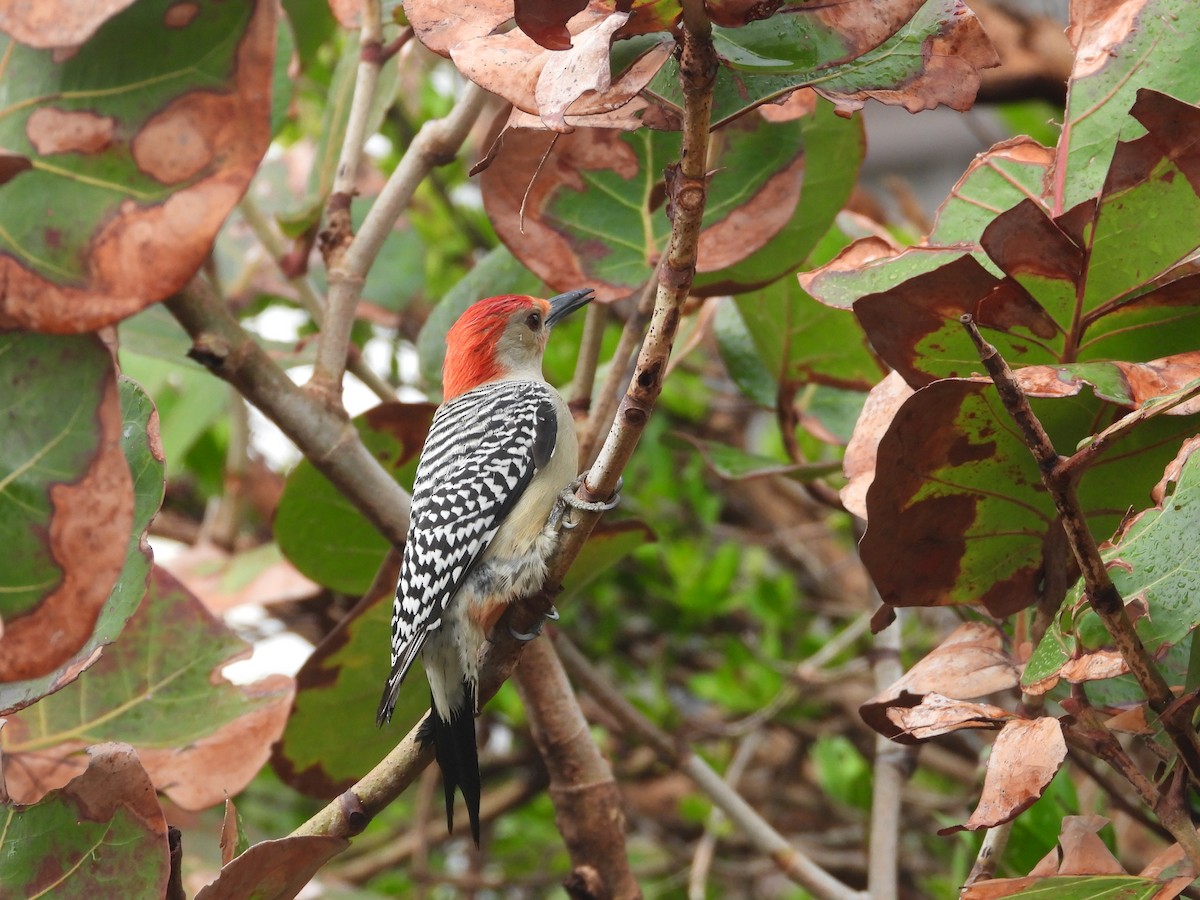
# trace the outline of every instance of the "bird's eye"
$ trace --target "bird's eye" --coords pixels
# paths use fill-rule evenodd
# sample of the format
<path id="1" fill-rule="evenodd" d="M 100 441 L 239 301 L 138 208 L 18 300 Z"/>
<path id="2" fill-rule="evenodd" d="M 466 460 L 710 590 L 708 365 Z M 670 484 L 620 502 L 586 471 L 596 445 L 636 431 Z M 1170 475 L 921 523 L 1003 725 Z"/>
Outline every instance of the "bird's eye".
<path id="1" fill-rule="evenodd" d="M 529 314 L 526 319 L 526 323 L 531 331 L 536 331 L 540 329 L 542 323 L 542 319 L 539 313 L 534 312 Z"/>

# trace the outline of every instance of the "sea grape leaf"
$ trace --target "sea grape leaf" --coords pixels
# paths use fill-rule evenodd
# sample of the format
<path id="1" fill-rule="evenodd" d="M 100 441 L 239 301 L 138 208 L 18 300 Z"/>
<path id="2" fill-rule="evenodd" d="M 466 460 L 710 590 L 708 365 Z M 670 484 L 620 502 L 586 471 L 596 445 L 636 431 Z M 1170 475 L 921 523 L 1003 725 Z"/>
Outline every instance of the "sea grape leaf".
<path id="1" fill-rule="evenodd" d="M 763 103 L 779 100 L 799 88 L 812 86 L 835 103 L 842 112 L 862 107 L 868 97 L 916 111 L 944 104 L 956 109 L 970 108 L 979 86 L 978 69 L 996 65 L 997 57 L 973 13 L 959 0 L 929 0 L 913 14 L 903 15 L 917 4 L 905 3 L 889 5 L 880 21 L 884 30 L 905 23 L 882 43 L 854 58 L 845 58 L 839 48 L 867 46 L 880 34 L 867 28 L 861 37 L 823 26 L 815 17 L 827 15 L 835 19 L 844 13 L 856 19 L 870 15 L 875 4 L 856 1 L 848 3 L 827 4 L 820 9 L 779 15 L 736 31 L 714 29 L 723 38 L 717 49 L 732 57 L 743 33 L 760 30 L 767 35 L 787 20 L 789 28 L 809 28 L 825 35 L 813 44 L 796 46 L 799 55 L 811 61 L 810 65 L 761 56 L 756 49 L 775 54 L 776 50 L 750 42 L 734 68 L 729 57 L 718 70 L 714 91 L 712 120 L 716 129 Z M 684 105 L 677 61 L 672 59 L 662 66 L 645 90 L 658 101 L 681 114 Z"/>
<path id="2" fill-rule="evenodd" d="M 1100 198 L 1052 219 L 1040 200 L 1027 197 L 993 218 L 978 238 L 987 260 L 971 249 L 922 247 L 891 254 L 878 241 L 855 244 L 827 266 L 801 276 L 801 284 L 825 302 L 838 306 L 850 301 L 875 350 L 915 388 L 941 377 L 957 377 L 980 371 L 975 348 L 957 319 L 969 312 L 1012 366 L 1103 358 L 1150 359 L 1194 348 L 1188 327 L 1200 314 L 1195 292 L 1200 278 L 1176 263 L 1195 250 L 1198 242 L 1192 223 L 1200 219 L 1200 143 L 1200 109 L 1145 89 L 1130 113 L 1149 130 L 1144 136 L 1118 145 Z M 1003 178 L 996 201 L 1008 202 L 1014 186 Z M 1146 222 L 1155 222 L 1155 240 L 1145 240 Z M 974 186 L 986 201 L 988 186 L 976 177 Z M 959 237 L 969 237 L 974 227 L 960 230 Z M 1037 165 L 1023 171 L 1032 178 Z"/>
<path id="3" fill-rule="evenodd" d="M 947 246 L 957 244 L 977 244 L 985 229 L 996 216 L 996 211 L 1010 209 L 1025 198 L 1041 202 L 1049 169 L 1054 157 L 1054 151 L 1027 137 L 1018 136 L 993 145 L 990 149 L 974 158 L 937 211 L 934 227 L 923 243 L 930 246 Z"/>
<path id="4" fill-rule="evenodd" d="M 505 133 L 496 159 L 481 177 L 485 206 L 502 240 L 519 260 L 556 290 L 566 290 L 584 283 L 594 286 L 599 299 L 611 300 L 628 295 L 646 280 L 671 227 L 660 206 L 664 193 L 662 167 L 678 156 L 680 135 L 643 129 L 632 134 L 606 129 L 580 129 L 566 136 L 511 128 Z M 800 198 L 805 163 L 802 126 L 796 121 L 774 124 L 752 116 L 726 128 L 712 164 L 716 172 L 709 186 L 705 227 L 700 236 L 699 274 L 719 273 L 750 256 L 790 224 Z"/>
<path id="5" fill-rule="evenodd" d="M 1068 84 L 1068 96 L 1059 156 L 1065 160 L 1056 167 L 1052 189 L 1056 209 L 1066 211 L 1096 194 L 1104 181 L 1118 136 L 1127 139 L 1131 136 L 1125 128 L 1125 114 L 1142 88 L 1152 87 L 1185 103 L 1200 104 L 1200 69 L 1176 61 L 1195 58 L 1200 51 L 1200 31 L 1177 25 L 1195 13 L 1191 0 L 1138 0 L 1132 3 L 1110 3 L 1103 0 L 1086 0 L 1071 4 L 1071 23 L 1067 34 L 1075 48 L 1074 66 Z"/>
<path id="6" fill-rule="evenodd" d="M 235 686 L 219 676 L 221 667 L 249 650 L 247 645 L 204 609 L 203 605 L 162 569 L 154 569 L 145 597 L 118 640 L 108 647 L 86 676 L 11 718 L 0 736 L 8 792 L 19 802 L 30 802 L 59 786 L 86 765 L 80 753 L 86 746 L 120 736 L 134 746 L 156 787 L 185 809 L 202 809 L 240 791 L 266 762 L 270 745 L 282 731 L 292 695 L 292 679 L 276 674 L 249 685 Z"/>
<path id="7" fill-rule="evenodd" d="M 782 228 L 762 246 L 744 258 L 713 272 L 698 272 L 693 283 L 693 291 L 705 295 L 740 292 L 767 284 L 791 274 L 801 265 L 833 223 L 839 211 L 845 206 L 856 183 L 858 170 L 865 155 L 865 134 L 861 117 L 846 118 L 838 115 L 831 103 L 816 101 L 811 113 L 798 120 L 804 155 L 804 170 L 799 199 L 790 218 Z"/>
<path id="8" fill-rule="evenodd" d="M 218 229 L 241 196 L 269 144 L 276 6 L 272 3 L 233 4 L 204 0 L 183 4 L 154 0 L 133 5 L 106 21 L 91 38 L 68 54 L 22 46 L 7 38 L 0 40 L 6 70 L 0 89 L 0 146 L 28 158 L 32 166 L 0 187 L 0 326 L 55 332 L 83 332 L 115 322 L 180 289 L 207 257 Z M 153 52 L 129 53 L 129 47 L 153 48 Z"/>
<path id="9" fill-rule="evenodd" d="M 108 349 L 96 336 L 55 336 L 11 332 L 0 335 L 0 393 L 7 398 L 0 413 L 0 490 L 0 537 L 6 549 L 5 565 L 0 568 L 0 684 L 46 676 L 72 658 L 88 640 L 125 563 L 135 513 L 130 472 L 122 446 L 122 412 L 116 373 Z"/>
<path id="10" fill-rule="evenodd" d="M 115 640 L 138 605 L 144 593 L 151 566 L 152 554 L 147 538 L 150 524 L 161 504 L 165 485 L 163 451 L 159 440 L 158 421 L 152 400 L 138 384 L 122 376 L 119 380 L 121 411 L 121 446 L 132 478 L 133 508 L 133 524 L 123 566 L 87 640 L 67 661 L 46 675 L 0 685 L 0 715 L 7 715 L 68 684 L 97 659 L 99 648 Z"/>
<path id="11" fill-rule="evenodd" d="M 867 391 L 884 376 L 885 370 L 872 351 L 854 320 L 842 310 L 832 309 L 813 300 L 794 279 L 785 278 L 763 289 L 738 295 L 736 305 L 761 359 L 778 383 L 781 391 L 790 396 L 803 384 L 816 383 L 857 390 Z"/>
<path id="12" fill-rule="evenodd" d="M 51 792 L 35 805 L 6 805 L 0 808 L 0 882 L 7 896 L 39 897 L 48 895 L 80 897 L 111 896 L 115 884 L 123 896 L 164 897 L 170 870 L 167 837 L 167 825 L 152 784 L 132 747 L 116 743 L 106 743 L 90 748 L 85 770 L 59 790 Z"/>
<path id="13" fill-rule="evenodd" d="M 885 602 L 896 606 L 980 603 L 996 616 L 1005 616 L 1035 601 L 1041 577 L 1043 545 L 1058 518 L 1041 481 L 1036 463 L 989 381 L 981 379 L 939 379 L 904 400 L 878 446 L 874 480 L 867 492 L 868 527 L 860 548 L 862 557 Z M 1180 442 L 1195 431 L 1193 415 L 1165 415 L 1145 421 L 1108 446 L 1079 484 L 1079 497 L 1095 534 L 1111 534 L 1129 506 L 1141 506 L 1153 485 L 1146 472 L 1161 471 Z M 1084 377 L 1113 382 L 1103 390 L 1111 395 L 1119 382 L 1138 404 L 1164 388 L 1161 374 L 1151 379 L 1141 365 L 1110 363 L 1102 380 L 1068 367 L 1027 367 L 1015 373 L 1055 445 L 1067 450 L 1127 413 L 1127 407 L 1103 399 Z M 1159 361 L 1167 376 L 1184 385 L 1198 374 L 1196 353 L 1171 361 Z M 1182 406 L 1172 412 L 1191 413 Z"/>
<path id="14" fill-rule="evenodd" d="M 369 588 L 374 573 L 388 549 L 388 542 L 361 514 L 308 460 L 302 460 L 290 473 L 276 511 L 275 536 L 281 552 L 301 573 L 314 581 L 344 593 L 361 594 Z M 436 407 L 428 403 L 383 403 L 354 418 L 354 424 L 367 449 L 407 489 L 411 489 L 417 461 Z"/>

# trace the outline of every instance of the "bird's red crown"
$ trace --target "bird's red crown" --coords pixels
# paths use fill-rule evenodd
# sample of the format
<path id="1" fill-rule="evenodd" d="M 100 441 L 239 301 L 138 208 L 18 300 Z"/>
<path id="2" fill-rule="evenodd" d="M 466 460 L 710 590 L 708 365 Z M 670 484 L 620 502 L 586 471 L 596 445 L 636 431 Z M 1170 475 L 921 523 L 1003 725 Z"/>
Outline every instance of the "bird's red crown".
<path id="1" fill-rule="evenodd" d="M 448 400 L 464 392 L 501 376 L 504 371 L 495 356 L 494 349 L 515 313 L 536 309 L 544 316 L 550 310 L 547 300 L 521 295 L 502 295 L 481 300 L 469 306 L 446 334 L 447 351 L 443 367 L 443 383 L 444 399 Z"/>

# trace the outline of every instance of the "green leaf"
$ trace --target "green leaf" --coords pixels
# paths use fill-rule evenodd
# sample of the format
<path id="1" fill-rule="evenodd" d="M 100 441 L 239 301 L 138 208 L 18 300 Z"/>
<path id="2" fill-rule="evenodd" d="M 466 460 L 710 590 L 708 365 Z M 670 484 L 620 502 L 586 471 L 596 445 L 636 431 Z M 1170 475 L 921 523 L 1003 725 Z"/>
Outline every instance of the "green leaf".
<path id="1" fill-rule="evenodd" d="M 184 7 L 166 0 L 133 4 L 103 24 L 90 39 L 69 53 L 32 49 L 0 36 L 0 55 L 7 65 L 0 87 L 0 147 L 29 159 L 32 167 L 0 185 L 0 281 L 5 282 L 4 318 L 23 327 L 60 332 L 92 330 L 114 322 L 181 288 L 208 256 L 215 235 L 253 175 L 270 139 L 271 84 L 276 40 L 275 4 L 262 0 L 255 4 L 199 0 Z M 154 52 L 130 53 L 130 47 L 153 48 Z"/>
<path id="2" fill-rule="evenodd" d="M 1200 455 L 1195 454 L 1196 442 L 1192 440 L 1167 471 L 1161 502 L 1125 523 L 1123 530 L 1102 554 L 1114 584 L 1129 608 L 1139 637 L 1152 655 L 1185 641 L 1200 622 L 1200 555 L 1194 537 L 1200 527 Z M 1068 595 L 1058 615 L 1031 657 L 1022 681 L 1028 685 L 1054 678 L 1064 665 L 1073 658 L 1112 645 L 1095 612 L 1083 600 L 1084 587 L 1081 579 Z"/>
<path id="3" fill-rule="evenodd" d="M 582 594 L 589 585 L 639 547 L 657 541 L 656 535 L 646 523 L 636 520 L 625 520 L 617 522 L 602 521 L 596 526 L 563 579 L 562 592 L 555 601 L 569 608 L 570 603 Z"/>
<path id="4" fill-rule="evenodd" d="M 1145 137 L 1118 145 L 1101 197 L 1052 220 L 1039 200 L 1027 198 L 992 219 L 979 238 L 986 260 L 975 251 L 917 247 L 897 255 L 873 239 L 856 243 L 823 269 L 801 276 L 806 289 L 837 306 L 850 301 L 875 350 L 915 388 L 938 378 L 965 376 L 982 370 L 973 344 L 960 325 L 960 316 L 969 312 L 1012 367 L 1101 359 L 1147 360 L 1195 349 L 1191 327 L 1200 317 L 1196 291 L 1200 278 L 1179 263 L 1200 245 L 1192 223 L 1200 219 L 1200 143 L 1200 109 L 1154 92 L 1143 91 L 1131 113 L 1149 129 Z M 958 236 L 968 236 L 979 223 L 971 221 Z M 1011 186 L 995 198 L 1001 202 L 1011 199 Z"/>
<path id="5" fill-rule="evenodd" d="M 956 244 L 977 244 L 984 231 L 1000 211 L 1011 209 L 1025 199 L 1040 200 L 1054 153 L 1052 148 L 1045 147 L 1026 137 L 1016 137 L 999 143 L 974 158 L 938 210 L 934 227 L 924 243 L 931 246 L 948 246 Z"/>
<path id="6" fill-rule="evenodd" d="M 1068 87 L 1068 97 L 1062 139 L 1065 149 L 1065 171 L 1060 175 L 1061 199 L 1056 205 L 1059 210 L 1068 210 L 1099 192 L 1119 135 L 1126 140 L 1133 135 L 1127 130 L 1125 116 L 1140 89 L 1151 87 L 1186 103 L 1200 103 L 1200 67 L 1179 64 L 1179 60 L 1195 59 L 1200 52 L 1200 29 L 1190 26 L 1194 21 L 1194 4 L 1189 0 L 1147 0 L 1132 14 L 1124 7 L 1099 7 L 1080 23 L 1075 65 Z"/>
<path id="7" fill-rule="evenodd" d="M 154 406 L 147 394 L 135 383 L 121 376 L 119 383 L 122 417 L 122 447 L 133 481 L 134 522 L 122 570 L 100 613 L 94 629 L 82 647 L 65 663 L 45 676 L 0 685 L 0 715 L 8 714 L 69 683 L 96 660 L 99 648 L 115 640 L 141 601 L 150 572 L 152 555 L 147 539 L 149 526 L 161 504 L 165 486 L 163 457 L 158 438 Z"/>
<path id="8" fill-rule="evenodd" d="M 0 546 L 4 547 L 0 576 L 0 614 L 5 626 L 0 641 L 0 682 L 22 681 L 47 675 L 68 661 L 87 641 L 125 563 L 135 513 L 130 473 L 122 447 L 122 414 L 116 376 L 108 349 L 96 336 L 63 337 L 11 332 L 0 335 L 0 395 L 7 398 L 0 413 L 0 501 Z"/>
<path id="9" fill-rule="evenodd" d="M 361 514 L 308 460 L 302 460 L 289 475 L 275 515 L 275 537 L 281 551 L 306 577 L 335 590 L 354 595 L 365 594 L 389 544 Z M 411 489 L 417 461 L 435 409 L 433 404 L 383 403 L 352 420 L 368 451 L 407 489 Z"/>
<path id="10" fill-rule="evenodd" d="M 6 896 L 102 897 L 115 895 L 149 897 L 165 897 L 170 869 L 167 836 L 167 825 L 151 783 L 132 748 L 122 744 L 104 744 L 91 749 L 87 771 L 34 806 L 0 805 L 0 881 Z"/>
<path id="11" fill-rule="evenodd" d="M 83 677 L 11 719 L 1 735 L 7 787 L 15 799 L 30 798 L 59 783 L 82 763 L 78 755 L 85 746 L 119 737 L 134 746 L 156 786 L 185 809 L 202 809 L 242 790 L 267 759 L 270 744 L 282 730 L 291 697 L 291 678 L 274 675 L 248 686 L 235 686 L 220 677 L 220 668 L 249 649 L 164 570 L 154 569 L 144 599 L 122 633 Z"/>
<path id="12" fill-rule="evenodd" d="M 849 37 L 816 16 L 799 14 L 777 15 L 734 29 L 713 26 L 714 48 L 723 64 L 734 69 L 761 74 L 779 74 L 810 73 L 819 68 L 860 55 L 850 44 Z"/>
<path id="13" fill-rule="evenodd" d="M 792 393 L 802 385 L 813 383 L 863 391 L 869 390 L 886 372 L 875 357 L 857 323 L 846 312 L 819 303 L 806 293 L 794 278 L 785 278 L 768 287 L 736 297 L 736 305 L 764 364 L 784 389 Z"/>
<path id="14" fill-rule="evenodd" d="M 186 472 L 185 457 L 205 432 L 228 419 L 231 397 L 230 388 L 187 357 L 192 341 L 163 307 L 155 306 L 125 320 L 119 327 L 120 341 L 119 357 L 121 370 L 144 387 L 156 401 L 163 450 L 172 478 Z"/>
<path id="15" fill-rule="evenodd" d="M 831 104 L 818 100 L 814 112 L 798 120 L 804 150 L 805 166 L 799 201 L 785 226 L 761 247 L 742 260 L 713 273 L 698 273 L 693 287 L 709 295 L 725 289 L 736 292 L 751 286 L 764 285 L 791 274 L 801 265 L 833 223 L 837 214 L 845 205 L 857 181 L 858 170 L 865 155 L 865 135 L 861 117 L 839 117 Z"/>
<path id="16" fill-rule="evenodd" d="M 770 409 L 775 407 L 778 398 L 779 386 L 776 372 L 770 371 L 763 360 L 752 336 L 735 304 L 719 301 L 714 323 L 714 329 L 720 354 L 726 370 L 743 394 L 759 405 Z"/>

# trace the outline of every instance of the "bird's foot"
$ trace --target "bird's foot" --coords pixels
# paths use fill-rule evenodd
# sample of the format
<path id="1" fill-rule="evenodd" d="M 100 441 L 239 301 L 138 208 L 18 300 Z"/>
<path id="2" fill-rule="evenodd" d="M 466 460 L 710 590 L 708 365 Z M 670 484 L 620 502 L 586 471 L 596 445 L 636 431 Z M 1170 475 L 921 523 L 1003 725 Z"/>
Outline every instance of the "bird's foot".
<path id="1" fill-rule="evenodd" d="M 609 499 L 604 501 L 590 501 L 581 499 L 576 496 L 576 492 L 584 483 L 585 475 L 580 475 L 566 488 L 561 492 L 552 515 L 552 524 L 556 527 L 561 524 L 562 529 L 570 530 L 576 527 L 576 523 L 567 518 L 566 514 L 570 509 L 574 509 L 586 512 L 598 513 L 610 510 L 619 505 L 621 492 L 623 484 L 623 478 L 619 477 L 615 490 Z"/>
<path id="2" fill-rule="evenodd" d="M 528 633 L 522 633 L 516 632 L 509 624 L 509 634 L 516 640 L 522 643 L 528 642 L 539 636 L 542 632 L 544 627 L 545 621 L 556 621 L 561 617 L 555 607 L 551 606 L 541 622 L 539 622 L 535 628 Z"/>

